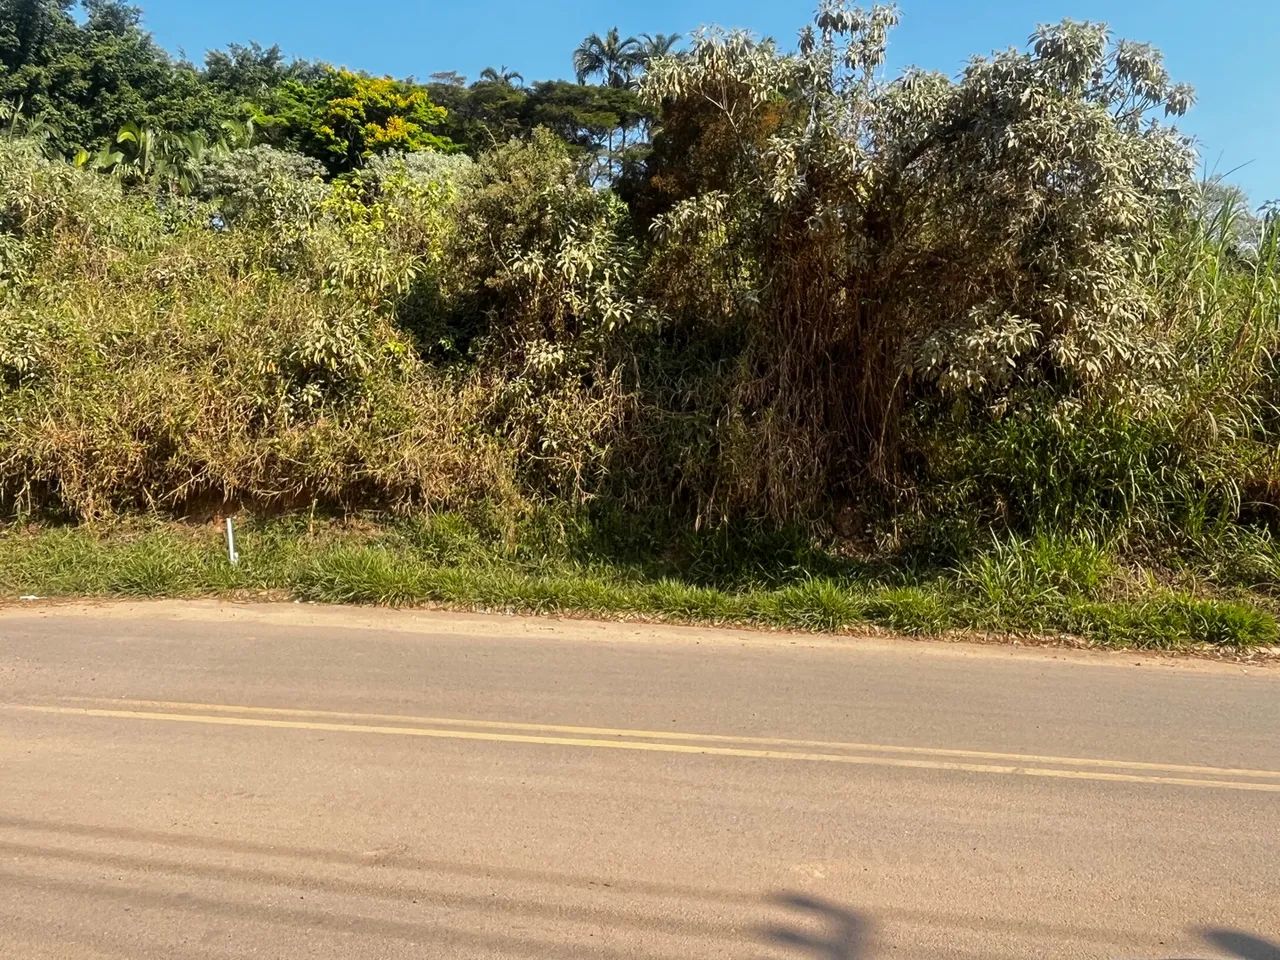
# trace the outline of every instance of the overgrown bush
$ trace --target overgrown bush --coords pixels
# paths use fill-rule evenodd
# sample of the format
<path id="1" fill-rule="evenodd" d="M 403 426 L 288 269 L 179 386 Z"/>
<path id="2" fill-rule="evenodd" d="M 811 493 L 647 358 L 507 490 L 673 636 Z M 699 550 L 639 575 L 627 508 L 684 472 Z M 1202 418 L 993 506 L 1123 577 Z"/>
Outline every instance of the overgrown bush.
<path id="1" fill-rule="evenodd" d="M 515 443 L 524 474 L 548 494 L 578 500 L 596 489 L 628 407 L 624 344 L 643 316 L 631 286 L 637 253 L 626 232 L 627 212 L 617 198 L 588 186 L 565 145 L 543 131 L 526 143 L 514 141 L 485 155 L 468 178 L 457 211 L 458 223 L 451 248 L 456 346 L 475 360 L 492 392 L 494 425 Z"/>
<path id="2" fill-rule="evenodd" d="M 11 509 L 50 509 L 88 518 L 126 508 L 186 509 L 228 500 L 252 504 L 381 506 L 516 499 L 510 462 L 499 439 L 471 429 L 487 402 L 476 379 L 424 367 L 385 313 L 369 307 L 368 287 L 357 292 L 330 281 L 346 268 L 319 255 L 358 257 L 335 240 L 348 226 L 322 207 L 299 234 L 307 259 L 283 262 L 277 251 L 296 240 L 275 234 L 273 222 L 216 231 L 199 211 L 177 224 L 148 198 L 123 196 L 113 181 L 48 161 L 20 147 L 4 150 L 0 202 L 29 265 L 22 289 L 0 313 L 4 390 L 0 397 L 0 490 Z"/>
<path id="3" fill-rule="evenodd" d="M 650 265 L 653 285 L 678 324 L 740 329 L 743 345 L 725 407 L 713 512 L 765 511 L 782 521 L 823 515 L 835 502 L 866 496 L 893 499 L 946 461 L 906 464 L 930 453 L 910 431 L 925 404 L 941 414 L 960 404 L 991 418 L 1046 395 L 1051 409 L 1071 401 L 1083 418 L 1113 407 L 1140 416 L 1174 359 L 1142 267 L 1159 247 L 1159 231 L 1192 190 L 1190 150 L 1171 128 L 1145 121 L 1149 112 L 1182 113 L 1190 94 L 1169 81 L 1153 50 L 1126 43 L 1111 45 L 1101 26 L 1068 23 L 1038 31 L 1031 51 L 975 60 L 959 81 L 913 72 L 887 85 L 876 75 L 896 13 L 887 7 L 865 12 L 828 3 L 793 56 L 741 34 L 705 33 L 686 57 L 655 64 L 644 89 L 664 121 L 651 162 L 650 201 L 668 207 L 655 221 L 659 247 Z"/>
<path id="4" fill-rule="evenodd" d="M 215 204 L 220 227 L 234 225 L 245 217 L 257 218 L 257 222 L 279 226 L 299 218 L 299 211 L 318 202 L 323 192 L 320 182 L 323 168 L 319 162 L 308 157 L 266 145 L 259 145 L 235 151 L 209 160 L 201 171 L 199 195 Z M 300 198 L 311 197 L 311 205 Z"/>

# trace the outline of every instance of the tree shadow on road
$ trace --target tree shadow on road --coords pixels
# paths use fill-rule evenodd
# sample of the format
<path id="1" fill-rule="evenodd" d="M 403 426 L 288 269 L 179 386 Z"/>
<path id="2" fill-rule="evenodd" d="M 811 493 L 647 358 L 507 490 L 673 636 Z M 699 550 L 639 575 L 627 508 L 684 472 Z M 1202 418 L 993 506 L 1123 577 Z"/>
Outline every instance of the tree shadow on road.
<path id="1" fill-rule="evenodd" d="M 1214 928 L 1200 930 L 1201 937 L 1240 960 L 1280 960 L 1280 944 L 1237 930 Z"/>
<path id="2" fill-rule="evenodd" d="M 807 895 L 787 893 L 774 896 L 772 902 L 798 914 L 795 924 L 770 926 L 762 931 L 763 938 L 771 944 L 794 949 L 815 960 L 858 960 L 866 956 L 870 924 L 858 914 L 831 902 Z"/>

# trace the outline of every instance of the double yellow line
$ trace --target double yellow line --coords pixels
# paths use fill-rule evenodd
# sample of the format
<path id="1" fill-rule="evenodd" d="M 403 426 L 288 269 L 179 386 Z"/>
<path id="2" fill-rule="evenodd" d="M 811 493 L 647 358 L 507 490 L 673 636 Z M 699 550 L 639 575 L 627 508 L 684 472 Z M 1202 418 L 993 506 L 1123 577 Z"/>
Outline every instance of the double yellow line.
<path id="1" fill-rule="evenodd" d="M 956 749 L 560 725 L 149 700 L 74 700 L 58 705 L 4 704 L 3 709 L 54 715 L 208 725 L 461 740 L 788 761 L 798 761 L 985 774 L 1270 792 L 1280 792 L 1280 771 L 1085 758 L 1030 755 Z M 112 707 L 71 706 L 67 703 L 109 703 Z"/>

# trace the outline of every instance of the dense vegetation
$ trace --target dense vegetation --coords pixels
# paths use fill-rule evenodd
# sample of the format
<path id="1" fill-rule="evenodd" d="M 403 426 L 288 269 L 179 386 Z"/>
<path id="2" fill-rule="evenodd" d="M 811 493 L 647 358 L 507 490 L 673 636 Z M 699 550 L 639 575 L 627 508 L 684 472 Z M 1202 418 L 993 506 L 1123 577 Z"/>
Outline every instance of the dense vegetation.
<path id="1" fill-rule="evenodd" d="M 925 631 L 957 626 L 1068 631 L 1138 643 L 1272 642 L 1278 587 L 1280 225 L 1220 184 L 1197 184 L 1193 149 L 1171 124 L 1192 102 L 1149 46 L 1113 40 L 1101 25 L 1068 22 L 1036 31 L 1028 50 L 975 59 L 956 79 L 914 70 L 888 80 L 879 69 L 896 12 L 825 4 L 792 54 L 742 33 L 703 32 L 682 49 L 673 37 L 590 36 L 572 56 L 577 80 L 534 83 L 497 68 L 471 85 L 452 74 L 422 84 L 296 61 L 255 45 L 211 54 L 203 68 L 171 61 L 143 32 L 136 10 L 109 0 L 89 0 L 80 19 L 54 0 L 0 1 L 0 96 L 9 119 L 0 148 L 0 501 L 15 520 L 0 551 L 1 582 L 17 590 L 287 588 L 302 596 L 604 610 L 837 627 L 868 621 Z M 113 580 L 98 530 L 129 516 L 192 518 L 228 511 L 308 517 L 258 523 L 268 568 L 198 574 L 217 552 L 213 539 L 150 531 L 143 576 Z M 280 546 L 283 530 L 315 538 L 317 516 L 334 525 L 304 561 Z M 28 521 L 91 523 L 89 531 L 31 534 Z M 74 557 L 93 557 L 99 579 L 75 571 Z"/>

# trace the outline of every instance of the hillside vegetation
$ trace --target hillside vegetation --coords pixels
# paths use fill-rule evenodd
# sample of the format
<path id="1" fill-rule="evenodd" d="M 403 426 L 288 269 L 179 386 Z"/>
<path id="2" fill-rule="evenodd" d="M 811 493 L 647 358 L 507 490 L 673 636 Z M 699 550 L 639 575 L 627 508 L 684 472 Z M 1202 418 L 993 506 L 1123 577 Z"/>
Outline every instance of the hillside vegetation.
<path id="1" fill-rule="evenodd" d="M 473 85 L 382 80 L 238 47 L 239 63 L 276 71 L 251 102 L 228 92 L 231 54 L 201 70 L 162 61 L 191 84 L 187 130 L 163 129 L 155 111 L 113 131 L 93 130 L 96 113 L 64 109 L 55 134 L 56 95 L 22 80 L 9 42 L 0 89 L 18 93 L 0 149 L 0 502 L 11 523 L 0 539 L 0 584 L 12 592 L 199 592 L 272 588 L 307 598 L 605 612 L 844 629 L 866 622 L 929 632 L 956 627 L 1080 634 L 1129 644 L 1274 643 L 1280 422 L 1280 220 L 1252 213 L 1229 187 L 1196 182 L 1194 151 L 1173 125 L 1193 97 L 1169 78 L 1156 51 L 1079 22 L 1039 29 L 1026 50 L 975 59 L 957 79 L 912 70 L 890 79 L 879 69 L 897 13 L 826 4 L 792 54 L 742 33 L 710 32 L 618 68 L 603 37 L 579 50 L 579 71 L 604 83 L 520 86 L 500 72 Z M 234 513 L 250 519 L 245 567 L 228 568 L 212 530 L 174 526 Z M 4 3 L 0 37 L 17 36 L 13 12 L 62 5 Z M 135 15 L 120 35 L 143 37 Z"/>

